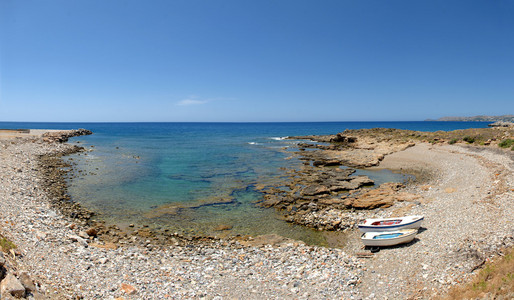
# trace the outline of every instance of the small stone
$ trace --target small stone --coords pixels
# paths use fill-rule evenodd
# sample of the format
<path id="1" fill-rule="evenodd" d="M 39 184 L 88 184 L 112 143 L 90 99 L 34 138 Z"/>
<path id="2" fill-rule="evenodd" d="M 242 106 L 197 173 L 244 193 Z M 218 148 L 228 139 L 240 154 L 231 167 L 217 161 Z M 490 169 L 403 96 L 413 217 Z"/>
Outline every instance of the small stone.
<path id="1" fill-rule="evenodd" d="M 45 232 L 37 231 L 35 235 L 36 235 L 36 237 L 40 240 L 45 240 L 47 236 L 47 234 Z"/>
<path id="2" fill-rule="evenodd" d="M 78 236 L 84 239 L 88 239 L 89 237 L 89 235 L 84 231 L 80 231 L 78 234 Z"/>
<path id="3" fill-rule="evenodd" d="M 445 191 L 447 193 L 453 193 L 457 191 L 457 189 L 453 188 L 446 188 Z"/>
<path id="4" fill-rule="evenodd" d="M 120 287 L 123 292 L 129 295 L 133 295 L 137 293 L 137 289 L 131 285 L 123 283 L 121 283 L 121 287 Z"/>
<path id="5" fill-rule="evenodd" d="M 81 239 L 82 239 L 80 236 L 76 235 L 69 235 L 68 237 L 71 241 L 76 242 L 77 242 Z"/>
<path id="6" fill-rule="evenodd" d="M 100 264 L 105 264 L 108 260 L 108 258 L 107 258 L 103 257 L 105 258 L 100 258 L 99 261 Z"/>
<path id="7" fill-rule="evenodd" d="M 6 260 L 5 262 L 5 258 L 3 252 L 0 252 L 0 268 L 2 268 L 5 264 Z"/>
<path id="8" fill-rule="evenodd" d="M 87 240 L 77 235 L 69 235 L 68 237 L 71 241 L 80 243 L 82 245 L 85 247 L 89 246 L 88 245 Z"/>
<path id="9" fill-rule="evenodd" d="M 97 229 L 92 227 L 88 229 L 87 228 L 86 232 L 88 236 L 91 236 L 96 237 L 98 233 Z"/>

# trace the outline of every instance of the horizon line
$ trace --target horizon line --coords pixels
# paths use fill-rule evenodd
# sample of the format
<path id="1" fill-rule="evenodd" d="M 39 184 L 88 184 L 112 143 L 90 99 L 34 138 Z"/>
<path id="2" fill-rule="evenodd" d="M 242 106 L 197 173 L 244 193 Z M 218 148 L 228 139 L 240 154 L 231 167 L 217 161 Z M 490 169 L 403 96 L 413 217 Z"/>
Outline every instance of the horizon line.
<path id="1" fill-rule="evenodd" d="M 0 121 L 0 123 L 358 123 L 362 122 L 371 123 L 403 122 L 453 122 L 451 121 L 439 121 L 435 119 L 427 119 L 423 120 L 400 120 L 396 121 L 388 120 L 379 120 L 371 121 L 367 120 L 359 121 Z M 488 121 L 452 121 L 455 122 L 490 122 Z"/>

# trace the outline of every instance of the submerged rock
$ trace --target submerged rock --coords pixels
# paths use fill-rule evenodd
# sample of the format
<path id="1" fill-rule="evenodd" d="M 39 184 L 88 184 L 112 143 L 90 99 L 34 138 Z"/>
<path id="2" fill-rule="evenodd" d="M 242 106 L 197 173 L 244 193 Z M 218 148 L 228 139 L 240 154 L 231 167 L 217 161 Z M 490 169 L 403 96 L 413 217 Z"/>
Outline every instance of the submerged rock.
<path id="1" fill-rule="evenodd" d="M 214 230 L 219 231 L 231 230 L 234 227 L 231 225 L 222 224 L 217 226 L 214 229 Z"/>

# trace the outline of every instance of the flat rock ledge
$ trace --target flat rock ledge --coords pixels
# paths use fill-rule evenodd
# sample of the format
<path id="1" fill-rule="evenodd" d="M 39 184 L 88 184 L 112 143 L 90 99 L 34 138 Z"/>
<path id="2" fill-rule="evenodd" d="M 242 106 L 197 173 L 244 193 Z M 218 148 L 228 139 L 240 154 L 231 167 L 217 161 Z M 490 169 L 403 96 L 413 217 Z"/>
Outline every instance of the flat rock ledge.
<path id="1" fill-rule="evenodd" d="M 411 141 L 392 141 L 388 139 L 365 135 L 354 136 L 345 132 L 336 135 L 322 136 L 310 136 L 290 137 L 290 139 L 308 139 L 317 143 L 298 143 L 298 151 L 294 154 L 303 164 L 298 168 L 290 168 L 279 182 L 271 185 L 258 187 L 264 194 L 264 200 L 259 204 L 265 207 L 273 207 L 282 212 L 285 220 L 289 222 L 321 230 L 342 231 L 355 228 L 358 223 L 363 219 L 366 214 L 357 210 L 370 210 L 390 207 L 399 202 L 415 202 L 422 197 L 401 191 L 405 186 L 401 183 L 388 183 L 374 189 L 374 181 L 366 176 L 354 176 L 355 168 L 363 168 L 378 165 L 386 155 L 402 151 L 416 144 Z"/>

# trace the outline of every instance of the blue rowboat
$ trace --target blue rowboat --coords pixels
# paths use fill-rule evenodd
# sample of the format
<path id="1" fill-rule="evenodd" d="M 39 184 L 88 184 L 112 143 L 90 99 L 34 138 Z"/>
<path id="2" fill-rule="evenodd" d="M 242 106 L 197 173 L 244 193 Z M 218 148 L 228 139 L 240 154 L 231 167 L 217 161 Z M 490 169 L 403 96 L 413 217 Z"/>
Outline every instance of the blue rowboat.
<path id="1" fill-rule="evenodd" d="M 361 237 L 362 242 L 367 246 L 391 246 L 411 242 L 417 234 L 417 229 L 402 229 L 402 230 L 383 232 L 368 232 L 364 233 Z"/>

